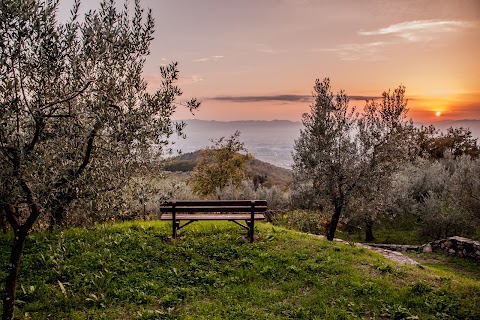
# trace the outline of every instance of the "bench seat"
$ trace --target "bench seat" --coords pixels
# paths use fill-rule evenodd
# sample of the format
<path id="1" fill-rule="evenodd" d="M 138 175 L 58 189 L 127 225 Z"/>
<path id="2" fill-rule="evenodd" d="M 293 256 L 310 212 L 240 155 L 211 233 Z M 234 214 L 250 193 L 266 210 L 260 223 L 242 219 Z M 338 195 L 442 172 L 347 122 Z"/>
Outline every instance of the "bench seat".
<path id="1" fill-rule="evenodd" d="M 236 220 L 251 220 L 251 214 L 176 214 L 176 220 L 225 220 L 229 221 Z M 172 214 L 167 214 L 163 213 L 160 220 L 172 220 L 173 218 Z M 254 220 L 261 220 L 266 218 L 263 214 L 254 214 Z"/>

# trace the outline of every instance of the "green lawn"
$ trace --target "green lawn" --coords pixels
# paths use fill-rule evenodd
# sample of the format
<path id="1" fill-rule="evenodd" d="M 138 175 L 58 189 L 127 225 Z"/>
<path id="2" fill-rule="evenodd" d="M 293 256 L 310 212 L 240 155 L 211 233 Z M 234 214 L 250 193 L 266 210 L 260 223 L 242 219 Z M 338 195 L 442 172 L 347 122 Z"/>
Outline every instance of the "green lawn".
<path id="1" fill-rule="evenodd" d="M 252 245 L 244 239 L 241 228 L 229 222 L 194 223 L 183 230 L 182 239 L 173 243 L 169 242 L 170 224 L 161 222 L 133 222 L 99 227 L 92 229 L 71 229 L 59 234 L 38 233 L 30 236 L 21 268 L 16 315 L 20 319 L 352 319 L 361 318 L 384 319 L 480 319 L 480 283 L 477 277 L 468 273 L 446 271 L 432 263 L 423 269 L 410 266 L 400 266 L 367 249 L 327 241 L 267 224 L 258 224 L 256 233 L 260 238 Z M 0 239 L 0 262 L 4 269 L 7 262 L 9 238 L 3 235 Z"/>
<path id="2" fill-rule="evenodd" d="M 374 230 L 375 239 L 369 243 L 395 244 L 416 245 L 420 245 L 428 242 L 428 240 L 424 240 L 420 239 L 418 230 L 413 228 L 389 228 L 381 227 Z M 342 239 L 355 242 L 366 243 L 365 238 L 365 232 L 359 232 L 351 234 L 338 230 L 334 236 Z"/>

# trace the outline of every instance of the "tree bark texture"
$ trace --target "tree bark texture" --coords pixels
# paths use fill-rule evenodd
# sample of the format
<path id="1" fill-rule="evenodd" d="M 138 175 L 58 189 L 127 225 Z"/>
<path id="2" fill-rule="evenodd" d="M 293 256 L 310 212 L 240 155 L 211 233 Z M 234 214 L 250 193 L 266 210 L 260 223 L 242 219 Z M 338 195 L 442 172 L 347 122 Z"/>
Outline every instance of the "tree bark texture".
<path id="1" fill-rule="evenodd" d="M 367 241 L 371 241 L 375 240 L 375 238 L 373 234 L 373 221 L 369 219 L 367 219 L 365 225 L 365 240 Z"/>
<path id="2" fill-rule="evenodd" d="M 333 214 L 330 222 L 328 226 L 327 227 L 327 240 L 332 241 L 333 241 L 337 226 L 342 212 L 343 206 L 341 205 L 336 205 L 335 208 L 334 214 Z"/>
<path id="3" fill-rule="evenodd" d="M 10 258 L 9 264 L 7 270 L 7 275 L 6 279 L 4 296 L 3 301 L 3 309 L 2 320 L 12 320 L 14 316 L 14 312 L 16 295 L 16 288 L 18 277 L 20 264 L 27 234 L 28 233 L 21 229 L 17 229 L 14 234 L 14 238 Z"/>

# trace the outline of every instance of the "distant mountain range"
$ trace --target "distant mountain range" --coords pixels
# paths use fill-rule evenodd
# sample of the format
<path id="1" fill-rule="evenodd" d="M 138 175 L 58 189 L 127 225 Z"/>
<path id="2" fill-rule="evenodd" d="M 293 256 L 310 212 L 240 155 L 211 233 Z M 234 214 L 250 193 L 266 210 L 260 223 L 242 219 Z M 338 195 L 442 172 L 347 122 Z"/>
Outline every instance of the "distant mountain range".
<path id="1" fill-rule="evenodd" d="M 290 168 L 293 163 L 293 159 L 291 154 L 293 150 L 294 140 L 299 138 L 300 130 L 303 126 L 302 122 L 297 122 L 285 120 L 261 121 L 233 121 L 229 122 L 219 121 L 193 120 L 183 120 L 187 125 L 185 129 L 187 139 L 173 139 L 174 144 L 174 149 L 180 150 L 184 153 L 191 152 L 213 145 L 211 140 L 231 136 L 236 130 L 241 131 L 240 140 L 245 143 L 247 150 L 255 156 L 259 160 L 270 163 L 283 168 Z M 418 126 L 423 125 L 427 126 L 432 124 L 438 129 L 445 131 L 450 127 L 465 127 L 470 129 L 473 137 L 480 139 L 480 120 L 446 120 L 432 123 L 414 123 Z"/>

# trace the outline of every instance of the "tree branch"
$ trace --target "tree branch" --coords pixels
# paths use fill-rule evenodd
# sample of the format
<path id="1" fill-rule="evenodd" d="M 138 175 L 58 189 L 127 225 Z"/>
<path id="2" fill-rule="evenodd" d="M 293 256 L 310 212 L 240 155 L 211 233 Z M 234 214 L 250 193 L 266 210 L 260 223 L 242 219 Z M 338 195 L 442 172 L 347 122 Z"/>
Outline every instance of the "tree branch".
<path id="1" fill-rule="evenodd" d="M 92 153 L 94 140 L 98 131 L 99 130 L 101 125 L 99 121 L 97 121 L 94 126 L 94 127 L 90 133 L 87 142 L 87 147 L 84 158 L 82 163 L 79 167 L 74 174 L 74 177 L 81 175 L 84 170 L 88 164 L 90 160 L 91 154 Z"/>
<path id="2" fill-rule="evenodd" d="M 32 151 L 39 139 L 40 135 L 41 132 L 44 127 L 44 123 L 43 118 L 39 117 L 41 118 L 34 117 L 35 121 L 35 132 L 33 137 L 30 143 L 24 147 L 25 152 L 28 153 Z"/>
<path id="3" fill-rule="evenodd" d="M 97 121 L 94 126 L 88 137 L 87 141 L 87 145 L 84 157 L 82 162 L 79 167 L 75 170 L 71 169 L 68 174 L 68 177 L 63 177 L 54 185 L 54 189 L 57 189 L 72 181 L 74 181 L 78 176 L 82 174 L 88 164 L 90 160 L 93 149 L 93 144 L 98 131 L 101 126 L 101 122 Z"/>
<path id="4" fill-rule="evenodd" d="M 51 107 L 57 104 L 59 104 L 67 102 L 75 98 L 84 92 L 93 82 L 94 81 L 90 80 L 86 82 L 84 86 L 77 91 L 62 99 L 60 99 L 46 104 L 40 109 L 46 109 Z"/>

